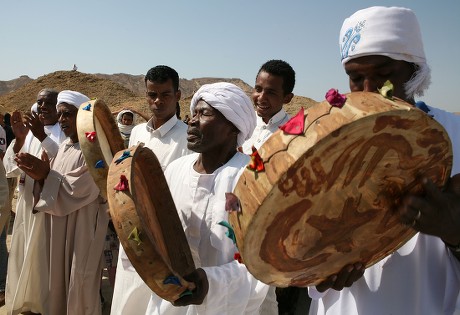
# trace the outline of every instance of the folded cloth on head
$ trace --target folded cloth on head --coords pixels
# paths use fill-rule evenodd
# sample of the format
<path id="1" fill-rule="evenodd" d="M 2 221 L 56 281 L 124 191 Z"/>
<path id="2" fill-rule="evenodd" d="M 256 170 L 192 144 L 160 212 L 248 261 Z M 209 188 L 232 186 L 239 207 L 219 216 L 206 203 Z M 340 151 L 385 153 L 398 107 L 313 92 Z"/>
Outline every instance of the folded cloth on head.
<path id="1" fill-rule="evenodd" d="M 64 103 L 75 106 L 75 107 L 79 108 L 81 104 L 90 100 L 87 96 L 79 92 L 75 91 L 68 90 L 64 90 L 59 93 L 57 99 L 57 103 L 56 108 L 59 104 Z"/>
<path id="2" fill-rule="evenodd" d="M 381 55 L 389 57 L 395 60 L 401 60 L 418 65 L 419 67 L 414 77 L 406 87 L 407 94 L 411 94 L 423 95 L 423 91 L 428 88 L 431 78 L 431 72 L 426 60 L 420 27 L 416 16 L 412 10 L 400 7 L 390 7 L 374 6 L 356 12 L 344 21 L 340 33 L 339 42 L 341 54 L 341 59 L 343 65 L 352 59 L 372 55 Z"/>
<path id="3" fill-rule="evenodd" d="M 194 110 L 199 100 L 203 100 L 211 106 L 223 114 L 225 118 L 235 125 L 239 131 L 237 142 L 239 147 L 251 136 L 256 125 L 256 116 L 252 102 L 243 90 L 237 86 L 233 84 L 225 82 L 219 82 L 212 84 L 205 84 L 195 93 L 191 101 L 190 110 L 193 116 Z"/>

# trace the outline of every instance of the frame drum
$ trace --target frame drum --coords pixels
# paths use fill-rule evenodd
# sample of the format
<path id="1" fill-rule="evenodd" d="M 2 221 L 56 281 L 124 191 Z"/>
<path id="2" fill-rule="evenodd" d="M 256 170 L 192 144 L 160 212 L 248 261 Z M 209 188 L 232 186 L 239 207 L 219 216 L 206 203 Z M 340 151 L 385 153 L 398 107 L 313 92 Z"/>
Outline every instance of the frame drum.
<path id="1" fill-rule="evenodd" d="M 230 212 L 229 219 L 234 229 L 240 254 L 249 271 L 258 279 L 268 284 L 280 287 L 294 286 L 303 287 L 317 285 L 329 276 L 338 272 L 347 264 L 361 262 L 368 267 L 395 251 L 416 234 L 415 230 L 401 223 L 394 211 L 401 197 L 407 193 L 422 194 L 422 188 L 419 179 L 423 176 L 429 177 L 439 187 L 444 186 L 450 176 L 453 155 L 450 140 L 444 128 L 431 117 L 420 110 L 398 99 L 390 100 L 377 93 L 355 92 L 346 95 L 347 99 L 343 107 L 333 107 L 326 101 L 316 104 L 304 112 L 304 133 L 299 135 L 289 135 L 278 129 L 262 146 L 258 151 L 266 170 L 258 173 L 245 169 L 236 186 L 234 193 L 240 200 L 241 210 Z"/>
<path id="2" fill-rule="evenodd" d="M 163 299 L 173 302 L 190 290 L 194 290 L 194 284 L 186 281 L 182 277 L 194 271 L 195 267 L 190 249 L 159 161 L 153 152 L 139 144 L 116 154 L 110 166 L 107 181 L 107 190 L 110 213 L 119 239 L 130 261 L 137 272 L 151 290 Z"/>

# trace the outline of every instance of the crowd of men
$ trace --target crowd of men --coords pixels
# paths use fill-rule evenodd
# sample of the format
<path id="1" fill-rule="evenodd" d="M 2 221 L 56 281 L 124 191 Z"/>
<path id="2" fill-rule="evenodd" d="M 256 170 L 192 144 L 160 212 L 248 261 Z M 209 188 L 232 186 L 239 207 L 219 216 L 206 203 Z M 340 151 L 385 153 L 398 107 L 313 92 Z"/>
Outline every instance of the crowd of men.
<path id="1" fill-rule="evenodd" d="M 177 105 L 181 97 L 178 73 L 170 66 L 159 65 L 150 69 L 145 76 L 146 97 L 152 116 L 144 123 L 133 125 L 133 111 L 120 111 L 117 120 L 127 148 L 141 143 L 155 153 L 164 172 L 197 269 L 184 277 L 196 287 L 173 303 L 160 298 L 143 282 L 120 245 L 117 263 L 113 262 L 114 284 L 111 314 L 290 314 L 297 301 L 283 301 L 281 291 L 258 280 L 233 256 L 237 249 L 220 222 L 227 221 L 225 193 L 232 192 L 253 151 L 259 149 L 268 138 L 291 118 L 282 106 L 292 100 L 296 73 L 286 61 L 273 59 L 264 63 L 256 75 L 252 98 L 234 84 L 223 82 L 203 85 L 193 95 L 187 125 L 177 117 Z M 0 144 L 4 168 L 0 167 L 0 205 L 4 205 L 0 219 L 0 289 L 8 314 L 101 314 L 100 284 L 104 260 L 104 245 L 110 220 L 106 204 L 89 172 L 79 145 L 76 120 L 78 108 L 90 99 L 77 91 L 47 89 L 38 92 L 37 101 L 28 113 L 12 112 L 9 126 L 14 136 L 10 143 L 0 127 Z M 406 8 L 371 7 L 357 12 L 344 21 L 340 34 L 341 61 L 349 79 L 350 91 L 376 92 L 388 79 L 394 86 L 394 96 L 422 109 L 444 126 L 452 141 L 453 155 L 452 178 L 443 189 L 436 188 L 428 178 L 421 179 L 424 196 L 406 195 L 397 210 L 401 223 L 410 224 L 419 232 L 402 247 L 375 265 L 365 269 L 362 261 L 347 265 L 318 285 L 307 289 L 312 305 L 302 313 L 319 314 L 460 314 L 460 183 L 457 175 L 460 171 L 460 117 L 415 100 L 430 85 L 430 69 L 426 60 L 419 24 L 414 13 Z M 11 190 L 17 186 L 18 197 L 8 261 L 5 240 L 7 229 L 3 220 L 10 212 Z"/>

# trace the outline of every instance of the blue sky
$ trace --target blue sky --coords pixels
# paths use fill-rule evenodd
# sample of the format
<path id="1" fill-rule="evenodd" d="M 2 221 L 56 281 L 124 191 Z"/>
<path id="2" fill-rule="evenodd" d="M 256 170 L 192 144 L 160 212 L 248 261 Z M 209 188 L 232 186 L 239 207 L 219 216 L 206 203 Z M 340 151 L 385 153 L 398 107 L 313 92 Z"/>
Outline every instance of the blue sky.
<path id="1" fill-rule="evenodd" d="M 357 10 L 371 5 L 404 6 L 413 9 L 419 18 L 427 57 L 432 70 L 432 85 L 423 99 L 429 104 L 450 111 L 460 111 L 456 92 L 460 83 L 460 35 L 460 0 L 435 1 L 431 0 L 403 1 L 341 1 L 323 0 L 319 1 L 239 0 L 226 1 L 214 0 L 202 1 L 184 0 L 180 1 L 134 0 L 130 1 L 108 0 L 52 1 L 17 0 L 3 2 L 0 8 L 0 80 L 4 81 L 27 75 L 33 78 L 59 70 L 70 70 L 75 62 L 82 73 L 112 73 L 145 74 L 150 67 L 160 64 L 166 64 L 176 69 L 181 78 L 190 79 L 202 77 L 240 78 L 252 86 L 260 65 L 270 59 L 282 59 L 290 63 L 296 72 L 295 94 L 322 101 L 327 90 L 333 87 L 344 93 L 349 91 L 347 78 L 339 61 L 338 34 L 343 20 Z"/>

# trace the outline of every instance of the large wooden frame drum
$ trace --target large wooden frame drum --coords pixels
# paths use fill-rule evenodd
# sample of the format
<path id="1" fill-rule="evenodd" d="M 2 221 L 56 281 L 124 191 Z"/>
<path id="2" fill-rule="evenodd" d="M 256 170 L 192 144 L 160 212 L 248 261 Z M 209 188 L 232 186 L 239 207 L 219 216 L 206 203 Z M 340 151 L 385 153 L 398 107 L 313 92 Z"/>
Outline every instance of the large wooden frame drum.
<path id="1" fill-rule="evenodd" d="M 195 270 L 194 264 L 190 249 L 160 164 L 154 153 L 140 144 L 123 151 L 118 152 L 111 163 L 107 179 L 107 188 L 110 213 L 119 239 L 130 261 L 137 272 L 152 291 L 162 298 L 172 302 L 194 288 L 194 284 L 186 281 L 182 277 Z M 120 191 L 120 185 L 124 179 L 128 186 Z"/>
<path id="2" fill-rule="evenodd" d="M 265 172 L 255 173 L 248 169 L 244 171 L 234 191 L 241 203 L 241 212 L 231 212 L 229 218 L 234 229 L 241 256 L 249 271 L 257 278 L 265 283 L 281 287 L 317 285 L 330 275 L 336 273 L 349 263 L 362 262 L 368 267 L 399 248 L 417 232 L 411 228 L 401 224 L 394 212 L 396 206 L 404 192 L 421 193 L 420 176 L 427 176 L 439 186 L 443 186 L 449 177 L 452 165 L 452 152 L 450 140 L 444 128 L 430 116 L 400 100 L 389 100 L 376 93 L 357 92 L 348 94 L 346 102 L 342 108 L 332 107 L 326 100 L 306 110 L 304 135 L 289 135 L 281 131 L 275 132 L 258 151 L 264 163 Z"/>
<path id="3" fill-rule="evenodd" d="M 99 189 L 102 197 L 107 199 L 107 178 L 108 170 L 114 154 L 124 148 L 124 143 L 114 118 L 105 102 L 99 99 L 95 99 L 84 103 L 79 108 L 77 116 L 77 130 L 80 146 L 90 173 Z"/>

